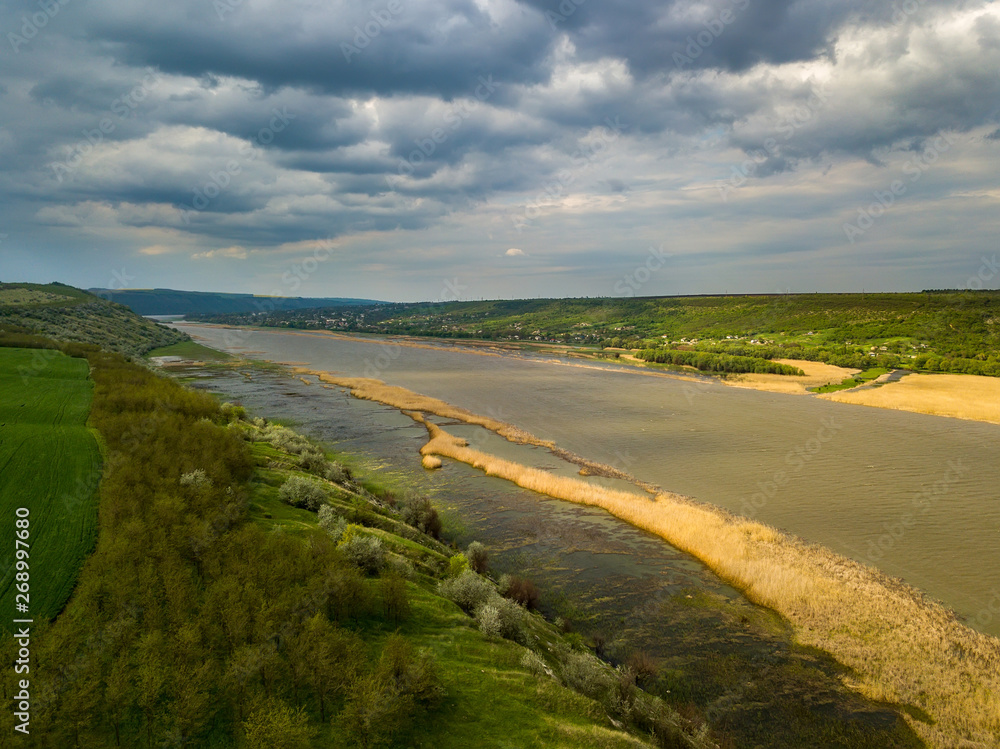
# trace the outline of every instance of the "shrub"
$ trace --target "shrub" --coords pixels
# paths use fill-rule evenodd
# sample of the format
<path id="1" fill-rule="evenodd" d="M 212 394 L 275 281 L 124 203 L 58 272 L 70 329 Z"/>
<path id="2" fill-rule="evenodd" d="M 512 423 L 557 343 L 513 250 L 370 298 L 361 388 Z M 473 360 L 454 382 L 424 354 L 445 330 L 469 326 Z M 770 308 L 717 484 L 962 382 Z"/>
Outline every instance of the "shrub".
<path id="1" fill-rule="evenodd" d="M 521 661 L 521 666 L 536 676 L 548 675 L 550 672 L 544 660 L 536 653 L 530 649 L 526 649 Z"/>
<path id="2" fill-rule="evenodd" d="M 424 498 L 414 498 L 406 501 L 403 505 L 401 511 L 401 517 L 404 522 L 424 532 L 436 539 L 440 537 L 442 525 L 439 515 L 428 499 Z"/>
<path id="3" fill-rule="evenodd" d="M 279 488 L 279 495 L 282 501 L 292 506 L 316 512 L 324 502 L 326 496 L 322 489 L 314 482 L 304 477 L 298 476 L 292 476 Z"/>
<path id="4" fill-rule="evenodd" d="M 340 541 L 346 529 L 347 525 L 346 520 L 335 512 L 330 505 L 324 504 L 319 508 L 318 515 L 318 521 L 320 528 L 326 531 L 336 543 Z"/>
<path id="5" fill-rule="evenodd" d="M 518 576 L 504 576 L 502 582 L 501 593 L 508 598 L 530 610 L 536 609 L 539 601 L 539 592 L 536 586 L 528 579 Z"/>
<path id="6" fill-rule="evenodd" d="M 317 448 L 311 446 L 302 452 L 299 457 L 299 465 L 306 471 L 319 475 L 325 475 L 329 462 L 324 453 Z"/>
<path id="7" fill-rule="evenodd" d="M 408 559 L 398 556 L 391 556 L 388 561 L 388 567 L 392 574 L 394 574 L 406 580 L 413 580 L 415 573 L 413 565 Z"/>
<path id="8" fill-rule="evenodd" d="M 468 561 L 464 554 L 458 553 L 449 558 L 448 573 L 450 577 L 457 577 L 470 568 Z"/>
<path id="9" fill-rule="evenodd" d="M 272 424 L 265 428 L 263 435 L 264 439 L 269 442 L 275 447 L 286 452 L 297 455 L 311 449 L 315 449 L 311 442 L 304 437 L 298 434 L 292 430 L 278 425 Z"/>
<path id="10" fill-rule="evenodd" d="M 227 422 L 231 423 L 246 420 L 247 416 L 245 408 L 228 402 L 225 402 L 220 407 L 220 412 Z"/>
<path id="11" fill-rule="evenodd" d="M 363 571 L 370 575 L 377 574 L 385 565 L 385 549 L 380 539 L 365 535 L 355 535 L 349 539 L 340 543 L 338 547 L 350 561 Z"/>
<path id="12" fill-rule="evenodd" d="M 627 660 L 627 665 L 635 675 L 637 681 L 641 684 L 645 681 L 653 679 L 656 675 L 658 671 L 658 667 L 656 661 L 650 654 L 645 651 L 640 650 L 632 653 Z"/>
<path id="13" fill-rule="evenodd" d="M 564 680 L 569 687 L 591 698 L 603 702 L 612 686 L 612 678 L 600 661 L 591 654 L 587 653 L 574 653 L 569 656 L 563 665 L 562 674 Z"/>
<path id="14" fill-rule="evenodd" d="M 479 541 L 474 541 L 469 544 L 466 553 L 466 558 L 468 559 L 469 567 L 474 571 L 480 574 L 485 574 L 488 568 L 488 554 L 485 547 Z"/>
<path id="15" fill-rule="evenodd" d="M 406 639 L 396 633 L 387 639 L 378 665 L 374 673 L 357 680 L 352 686 L 342 713 L 334 723 L 342 728 L 351 744 L 370 747 L 392 744 L 395 735 L 406 730 L 422 710 L 432 708 L 439 703 L 444 693 L 433 663 L 427 654 L 417 653 Z"/>
<path id="16" fill-rule="evenodd" d="M 476 612 L 476 619 L 480 630 L 488 639 L 500 639 L 502 636 L 502 631 L 501 616 L 498 607 L 491 603 L 485 603 L 478 608 Z"/>
<path id="17" fill-rule="evenodd" d="M 416 651 L 412 643 L 400 634 L 393 634 L 386 639 L 375 674 L 396 693 L 410 697 L 417 705 L 427 708 L 436 706 L 444 695 L 444 690 L 441 684 L 434 661 L 428 653 Z"/>
<path id="18" fill-rule="evenodd" d="M 481 605 L 487 602 L 495 592 L 493 586 L 485 579 L 470 570 L 466 570 L 458 576 L 440 583 L 439 588 L 440 594 L 451 600 L 468 613 L 472 613 Z"/>
<path id="19" fill-rule="evenodd" d="M 342 483 L 351 479 L 351 475 L 349 469 L 339 463 L 328 461 L 324 475 L 327 480 L 336 483 Z"/>
<path id="20" fill-rule="evenodd" d="M 198 489 L 203 489 L 211 487 L 212 482 L 203 469 L 196 469 L 192 471 L 184 474 L 180 477 L 180 485 L 186 487 L 192 487 Z"/>
<path id="21" fill-rule="evenodd" d="M 477 608 L 475 616 L 481 631 L 487 636 L 493 638 L 500 637 L 518 642 L 525 640 L 523 628 L 524 611 L 516 604 L 493 593 L 488 601 Z"/>

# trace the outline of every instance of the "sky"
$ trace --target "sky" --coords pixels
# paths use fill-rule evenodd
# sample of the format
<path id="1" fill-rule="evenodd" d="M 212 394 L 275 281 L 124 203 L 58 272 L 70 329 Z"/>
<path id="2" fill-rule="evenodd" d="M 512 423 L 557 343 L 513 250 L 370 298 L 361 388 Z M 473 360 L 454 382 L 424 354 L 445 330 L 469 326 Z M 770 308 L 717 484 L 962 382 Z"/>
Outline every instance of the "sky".
<path id="1" fill-rule="evenodd" d="M 0 281 L 65 282 L 87 288 L 168 288 L 403 301 L 502 298 L 879 290 L 1000 286 L 1000 4 L 989 2 L 826 0 L 374 0 L 173 0 L 159 4 L 108 0 L 0 0 Z"/>

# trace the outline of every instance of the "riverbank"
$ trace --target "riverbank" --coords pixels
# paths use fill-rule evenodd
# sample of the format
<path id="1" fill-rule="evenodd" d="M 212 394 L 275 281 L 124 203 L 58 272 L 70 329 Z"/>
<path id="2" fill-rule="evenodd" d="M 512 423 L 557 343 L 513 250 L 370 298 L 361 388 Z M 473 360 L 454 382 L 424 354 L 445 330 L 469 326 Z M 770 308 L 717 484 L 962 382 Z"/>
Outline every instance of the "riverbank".
<path id="1" fill-rule="evenodd" d="M 325 383 L 350 388 L 354 395 L 395 407 L 427 425 L 430 439 L 421 452 L 426 455 L 455 459 L 523 487 L 568 501 L 600 507 L 623 520 L 653 533 L 696 557 L 754 601 L 778 612 L 791 623 L 800 642 L 825 650 L 855 672 L 851 684 L 867 697 L 904 705 L 912 728 L 932 746 L 992 747 L 1000 740 L 1000 641 L 966 627 L 947 609 L 902 582 L 873 569 L 764 525 L 675 494 L 660 492 L 655 495 L 606 490 L 577 479 L 556 477 L 470 448 L 438 426 L 427 422 L 423 411 L 489 428 L 506 438 L 531 444 L 546 444 L 515 428 L 495 429 L 498 422 L 400 388 L 364 378 L 346 378 L 310 371 Z"/>
<path id="2" fill-rule="evenodd" d="M 787 622 L 769 609 L 754 605 L 687 553 L 597 507 L 549 498 L 445 457 L 440 472 L 422 469 L 418 451 L 427 441 L 427 428 L 396 409 L 348 395 L 343 388 L 309 386 L 287 372 L 247 362 L 245 367 L 215 367 L 181 376 L 225 400 L 237 400 L 253 412 L 272 415 L 336 449 L 336 459 L 346 459 L 357 475 L 372 473 L 399 495 L 403 491 L 430 498 L 442 516 L 445 536 L 463 546 L 476 539 L 488 546 L 491 566 L 499 573 L 528 577 L 541 591 L 540 605 L 551 621 L 561 617 L 609 662 L 641 665 L 641 684 L 697 723 L 703 719 L 718 735 L 722 746 L 758 746 L 762 749 L 783 749 L 794 746 L 838 746 L 856 749 L 915 749 L 922 745 L 893 706 L 868 700 L 842 683 L 844 668 L 824 652 L 797 643 Z M 536 446 L 514 444 L 481 427 L 432 416 L 434 422 L 484 452 L 543 470 L 548 476 L 574 476 L 574 468 Z M 586 481 L 610 486 L 617 483 L 588 477 Z"/>
<path id="3" fill-rule="evenodd" d="M 840 382 L 861 371 L 813 361 L 780 358 L 774 361 L 803 369 L 804 375 L 741 374 L 714 378 L 696 372 L 653 370 L 627 353 L 614 360 L 603 360 L 569 346 L 524 344 L 518 345 L 470 340 L 427 339 L 404 336 L 362 336 L 322 330 L 308 331 L 280 330 L 282 334 L 297 336 L 323 336 L 337 340 L 373 343 L 388 346 L 495 357 L 531 358 L 538 361 L 572 367 L 607 369 L 649 377 L 660 377 L 693 383 L 718 382 L 724 386 L 784 394 L 813 395 L 811 389 L 830 383 Z M 916 373 L 900 380 L 862 389 L 814 396 L 831 401 L 1000 424 L 1000 378 L 971 375 L 930 374 Z M 197 340 L 196 327 L 227 329 L 227 326 L 200 323 L 186 330 Z M 260 353 L 236 349 L 241 354 Z"/>

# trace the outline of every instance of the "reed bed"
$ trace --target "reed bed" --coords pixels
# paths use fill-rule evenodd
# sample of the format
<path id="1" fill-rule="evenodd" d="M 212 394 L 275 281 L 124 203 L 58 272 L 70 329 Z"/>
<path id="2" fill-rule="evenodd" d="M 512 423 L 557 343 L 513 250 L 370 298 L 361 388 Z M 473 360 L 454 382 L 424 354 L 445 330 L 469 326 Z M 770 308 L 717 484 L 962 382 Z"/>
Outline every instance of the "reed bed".
<path id="1" fill-rule="evenodd" d="M 1000 378 L 965 374 L 914 374 L 881 386 L 825 394 L 818 397 L 834 401 L 996 423 L 1000 423 Z"/>
<path id="2" fill-rule="evenodd" d="M 622 520 L 659 535 L 673 545 L 697 557 L 753 601 L 781 613 L 794 625 L 798 641 L 824 650 L 855 671 L 851 685 L 870 698 L 915 707 L 931 717 L 933 725 L 906 715 L 914 729 L 932 746 L 952 748 L 993 747 L 1000 745 L 1000 641 L 964 626 L 953 613 L 898 580 L 815 545 L 810 545 L 761 523 L 745 519 L 668 492 L 652 497 L 595 486 L 575 478 L 561 477 L 475 450 L 434 424 L 421 419 L 431 436 L 421 455 L 449 457 L 527 489 L 572 502 L 601 507 Z"/>
<path id="3" fill-rule="evenodd" d="M 907 721 L 929 745 L 946 749 L 994 749 L 1000 745 L 1000 641 L 966 627 L 947 609 L 898 579 L 767 526 L 670 492 L 660 492 L 653 496 L 597 486 L 576 478 L 558 476 L 477 450 L 424 417 L 424 412 L 483 426 L 519 443 L 555 447 L 515 427 L 376 380 L 336 377 L 311 371 L 327 383 L 350 388 L 354 396 L 395 406 L 428 428 L 429 440 L 421 449 L 422 458 L 452 458 L 524 488 L 559 499 L 602 508 L 628 523 L 656 534 L 678 548 L 692 554 L 753 601 L 774 610 L 791 622 L 799 642 L 825 650 L 853 671 L 849 683 L 867 697 L 904 706 Z"/>

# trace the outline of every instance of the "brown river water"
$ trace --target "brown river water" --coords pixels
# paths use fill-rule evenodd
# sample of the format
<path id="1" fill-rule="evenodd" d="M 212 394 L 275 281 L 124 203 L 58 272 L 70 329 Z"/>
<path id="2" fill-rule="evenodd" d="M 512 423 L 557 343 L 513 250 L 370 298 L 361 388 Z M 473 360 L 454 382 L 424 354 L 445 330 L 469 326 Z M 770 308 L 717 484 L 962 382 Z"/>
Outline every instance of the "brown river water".
<path id="1" fill-rule="evenodd" d="M 954 609 L 972 627 L 1000 637 L 1000 433 L 998 425 L 836 403 L 814 398 L 732 388 L 710 380 L 695 382 L 641 375 L 624 367 L 589 365 L 547 357 L 478 355 L 449 347 L 411 348 L 386 340 L 348 340 L 319 333 L 245 332 L 184 323 L 178 326 L 213 347 L 256 358 L 287 362 L 351 376 L 374 377 L 513 424 L 590 460 L 610 464 L 646 481 L 762 521 L 897 576 Z M 413 454 L 399 453 L 398 460 L 419 466 L 420 429 L 411 429 L 403 418 L 393 428 L 412 430 Z"/>

